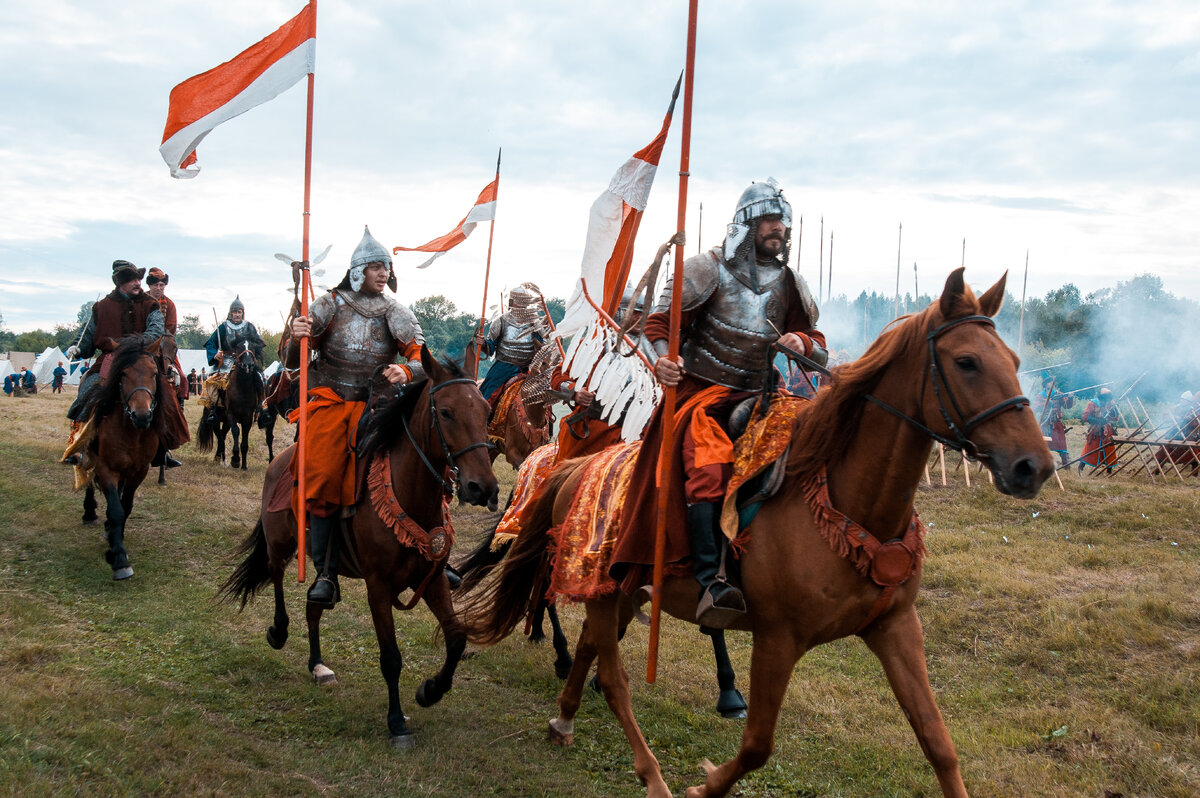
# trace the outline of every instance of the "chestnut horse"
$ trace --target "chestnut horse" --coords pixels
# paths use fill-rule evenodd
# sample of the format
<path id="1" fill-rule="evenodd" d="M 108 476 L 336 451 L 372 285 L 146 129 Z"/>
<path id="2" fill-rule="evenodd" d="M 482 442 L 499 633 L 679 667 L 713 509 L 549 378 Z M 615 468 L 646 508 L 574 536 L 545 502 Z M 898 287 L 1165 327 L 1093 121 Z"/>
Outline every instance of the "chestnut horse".
<path id="1" fill-rule="evenodd" d="M 518 469 L 533 450 L 550 441 L 552 434 L 549 428 L 549 404 L 542 402 L 528 402 L 522 395 L 509 408 L 503 423 L 504 441 L 502 446 L 497 445 L 491 451 L 492 462 L 502 453 L 514 470 Z M 523 414 L 516 411 L 517 401 L 525 409 Z M 546 434 L 538 436 L 537 431 L 546 429 Z"/>
<path id="2" fill-rule="evenodd" d="M 929 684 L 921 625 L 914 607 L 920 580 L 920 557 L 909 561 L 915 570 L 889 594 L 833 550 L 815 521 L 803 487 L 825 467 L 831 504 L 866 529 L 862 540 L 879 544 L 904 536 L 913 516 L 913 499 L 935 437 L 988 465 L 1000 492 L 1022 498 L 1034 497 L 1054 465 L 1028 400 L 1019 394 L 1016 356 L 996 334 L 992 320 L 1004 299 L 1004 277 L 977 300 L 958 269 L 949 276 L 939 301 L 885 331 L 859 360 L 835 369 L 830 387 L 816 396 L 792 430 L 787 476 L 779 492 L 762 504 L 740 563 L 749 612 L 731 627 L 752 632 L 750 707 L 738 754 L 718 767 L 706 761 L 707 780 L 686 790 L 689 798 L 726 795 L 743 775 L 764 765 L 773 750 L 776 721 L 795 665 L 809 648 L 851 635 L 859 635 L 877 658 L 946 796 L 967 796 L 955 750 Z M 635 612 L 630 597 L 616 591 L 588 602 L 573 669 L 558 699 L 559 716 L 550 722 L 550 741 L 570 745 L 586 673 L 595 658 L 607 703 L 620 722 L 633 749 L 635 772 L 653 798 L 672 795 L 632 713 L 627 675 L 620 659 L 617 640 Z M 579 461 L 568 461 L 547 479 L 499 576 L 460 607 L 471 641 L 494 643 L 512 631 L 534 599 L 529 588 L 546 558 L 550 524 L 562 522 L 581 471 Z M 676 618 L 695 622 L 697 587 L 693 577 L 666 577 L 661 607 Z"/>
<path id="3" fill-rule="evenodd" d="M 174 394 L 164 391 L 158 365 L 159 341 L 144 349 L 139 336 L 124 338 L 113 355 L 107 378 L 98 383 L 81 417 L 90 415 L 97 427 L 87 455 L 95 461 L 94 477 L 85 492 L 83 523 L 89 526 L 97 521 L 95 487 L 99 487 L 106 500 L 105 530 L 108 547 L 104 557 L 111 566 L 114 580 L 125 580 L 134 574 L 124 543 L 125 525 L 132 511 L 135 492 L 145 478 L 158 447 L 165 419 L 158 406 L 164 401 L 177 401 Z"/>
<path id="4" fill-rule="evenodd" d="M 495 509 L 499 487 L 484 449 L 488 407 L 473 381 L 452 364 L 439 364 L 423 346 L 421 358 L 428 379 L 403 387 L 394 400 L 374 412 L 358 449 L 365 463 L 378 454 L 387 457 L 395 501 L 423 531 L 443 526 L 443 504 L 457 491 L 461 500 Z M 417 548 L 401 544 L 392 529 L 381 520 L 368 496 L 360 498 L 341 544 L 341 576 L 364 579 L 380 651 L 380 667 L 388 689 L 387 723 L 393 746 L 406 749 L 414 743 L 399 701 L 398 682 L 403 663 L 396 637 L 392 608 L 408 609 L 422 598 L 439 622 L 446 644 L 446 659 L 440 671 L 420 685 L 415 698 L 422 707 L 432 706 L 451 688 L 454 672 L 465 648 L 466 637 L 452 606 L 449 583 L 444 570 L 450 540 L 446 535 L 444 554 L 430 560 Z M 219 591 L 229 600 L 240 600 L 242 608 L 268 581 L 274 584 L 275 607 L 273 623 L 266 633 L 272 648 L 281 649 L 288 637 L 288 620 L 283 593 L 284 570 L 296 551 L 297 522 L 293 510 L 273 511 L 267 508 L 279 481 L 293 482 L 289 469 L 295 445 L 284 450 L 267 468 L 259 522 L 238 551 L 246 557 Z M 310 651 L 308 669 L 321 684 L 335 681 L 334 673 L 322 662 L 319 627 L 323 609 L 308 603 L 306 613 Z M 399 604 L 398 595 L 410 587 L 415 593 L 406 606 Z"/>

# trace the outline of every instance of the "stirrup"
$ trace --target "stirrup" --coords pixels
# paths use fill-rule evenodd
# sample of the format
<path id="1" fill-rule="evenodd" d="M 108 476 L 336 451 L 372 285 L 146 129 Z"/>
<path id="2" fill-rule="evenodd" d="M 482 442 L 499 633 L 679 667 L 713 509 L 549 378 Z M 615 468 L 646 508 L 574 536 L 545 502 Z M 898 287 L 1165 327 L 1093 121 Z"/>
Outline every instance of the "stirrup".
<path id="1" fill-rule="evenodd" d="M 338 584 L 335 579 L 325 575 L 319 575 L 309 589 L 306 598 L 308 603 L 326 609 L 333 609 L 340 597 L 340 589 Z M 330 586 L 329 590 L 331 594 L 328 598 L 321 596 L 314 598 L 314 594 L 323 583 Z"/>
<path id="2" fill-rule="evenodd" d="M 746 613 L 747 609 L 744 596 L 740 589 L 726 582 L 716 581 L 702 591 L 697 609 L 696 618 L 697 622 L 704 626 L 716 629 L 724 629 Z M 726 588 L 720 594 L 719 598 L 714 599 L 713 588 L 722 585 Z"/>

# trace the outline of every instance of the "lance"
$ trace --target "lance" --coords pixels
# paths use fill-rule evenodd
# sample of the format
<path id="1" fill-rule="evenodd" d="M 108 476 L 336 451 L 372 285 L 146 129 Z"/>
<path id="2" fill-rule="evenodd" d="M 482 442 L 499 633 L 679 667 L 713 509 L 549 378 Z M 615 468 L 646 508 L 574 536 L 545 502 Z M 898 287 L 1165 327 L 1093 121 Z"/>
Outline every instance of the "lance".
<path id="1" fill-rule="evenodd" d="M 702 201 L 699 205 L 698 231 L 697 236 L 697 250 L 698 254 L 702 254 L 702 233 L 703 211 L 703 205 Z"/>
<path id="2" fill-rule="evenodd" d="M 1017 373 L 1020 375 L 1031 374 L 1069 365 L 1074 361 L 1066 361 L 1061 363 L 1034 369 L 1024 370 Z"/>
<path id="3" fill-rule="evenodd" d="M 819 249 L 819 281 L 818 298 L 823 295 L 824 285 L 824 266 L 823 247 L 824 243 L 823 224 L 823 214 L 820 220 Z"/>
<path id="4" fill-rule="evenodd" d="M 897 263 L 896 280 L 894 310 L 894 318 L 898 318 L 900 273 L 901 265 L 902 222 L 900 223 L 898 231 L 897 254 Z"/>
<path id="5" fill-rule="evenodd" d="M 1025 266 L 1022 295 L 1019 328 L 1017 353 L 1019 357 L 1023 347 L 1023 322 L 1025 307 L 1026 293 L 1028 272 L 1029 254 L 1027 249 L 1025 262 Z"/>
<path id="6" fill-rule="evenodd" d="M 306 555 L 307 479 L 306 457 L 308 442 L 308 396 L 309 336 L 300 338 L 299 371 L 299 418 L 297 442 L 299 509 L 297 516 L 297 579 L 302 583 L 306 581 Z M 309 300 L 312 290 L 310 271 L 310 215 L 313 117 L 315 73 L 309 72 L 307 78 L 306 129 L 302 222 L 302 249 L 300 269 L 302 281 L 300 312 L 306 319 L 309 315 Z M 310 0 L 314 18 L 314 29 L 317 7 L 317 0 Z"/>
<path id="7" fill-rule="evenodd" d="M 486 318 L 486 304 L 490 274 L 490 267 L 493 245 L 495 218 L 494 212 L 490 223 L 488 248 L 485 272 L 485 278 L 482 305 L 477 335 L 482 335 Z M 496 189 L 496 196 L 494 201 L 498 199 L 500 171 L 502 148 L 498 148 L 498 152 L 495 183 Z M 474 360 L 474 369 L 473 378 L 477 378 L 478 374 L 479 353 L 478 346 Z M 545 316 L 549 319 L 548 310 Z"/>
<path id="8" fill-rule="evenodd" d="M 919 310 L 919 296 L 918 273 L 918 267 L 915 261 L 913 266 L 914 274 L 914 309 Z"/>
<path id="9" fill-rule="evenodd" d="M 830 257 L 828 265 L 828 278 L 826 286 L 826 301 L 831 300 L 832 292 L 832 267 L 834 252 L 834 234 L 831 228 L 830 241 Z"/>
<path id="10" fill-rule="evenodd" d="M 962 246 L 962 254 L 960 264 L 960 268 L 965 266 L 965 253 L 966 239 L 964 236 Z"/>
<path id="11" fill-rule="evenodd" d="M 646 681 L 652 683 L 656 682 L 663 578 L 665 565 L 667 500 L 672 473 L 672 445 L 675 433 L 676 388 L 668 385 L 664 390 L 662 409 L 662 436 L 657 471 L 657 495 L 655 549 L 653 573 L 653 591 Z M 689 173 L 692 108 L 698 5 L 698 0 L 689 0 L 689 10 L 686 52 L 684 102 L 682 123 L 677 214 L 677 230 L 685 230 L 687 192 Z M 679 355 L 684 251 L 681 243 L 677 248 L 673 267 L 672 296 L 669 313 L 669 328 L 668 357 L 674 363 Z"/>
<path id="12" fill-rule="evenodd" d="M 221 353 L 224 351 L 221 339 L 221 324 L 215 307 L 211 307 L 214 315 L 215 331 L 217 337 L 218 349 Z"/>
<path id="13" fill-rule="evenodd" d="M 1053 407 L 1054 391 L 1057 380 L 1057 376 L 1052 378 L 1050 386 L 1046 394 L 1046 400 L 1039 417 L 1039 426 L 1043 426 L 1049 417 Z"/>
<path id="14" fill-rule="evenodd" d="M 798 273 L 800 269 L 800 256 L 802 248 L 803 224 L 803 217 L 802 214 L 799 218 L 797 243 L 796 252 L 796 269 Z"/>
<path id="15" fill-rule="evenodd" d="M 1112 384 L 1113 381 L 1108 381 L 1101 383 L 1092 385 L 1070 391 L 1060 392 L 1059 396 L 1065 396 Z"/>
<path id="16" fill-rule="evenodd" d="M 1140 376 L 1132 382 L 1128 388 L 1116 399 L 1117 404 L 1124 399 L 1141 380 L 1145 377 L 1149 370 L 1144 370 Z"/>
<path id="17" fill-rule="evenodd" d="M 74 345 L 77 350 L 83 339 L 83 338 L 91 324 L 93 314 L 92 309 L 89 309 L 88 317 L 87 317 Z M 95 303 L 99 301 L 103 295 L 103 292 L 97 294 L 96 298 L 92 304 L 94 308 Z M 77 362 L 85 358 L 77 356 L 77 360 L 71 362 Z"/>

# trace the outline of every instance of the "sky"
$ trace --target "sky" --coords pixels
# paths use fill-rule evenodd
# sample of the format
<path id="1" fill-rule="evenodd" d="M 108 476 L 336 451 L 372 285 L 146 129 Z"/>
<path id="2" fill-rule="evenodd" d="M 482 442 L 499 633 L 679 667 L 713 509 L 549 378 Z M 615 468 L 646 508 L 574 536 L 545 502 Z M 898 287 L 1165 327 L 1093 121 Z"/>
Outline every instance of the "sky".
<path id="1" fill-rule="evenodd" d="M 1170 0 L 1034 2 L 748 2 L 700 1 L 688 199 L 688 253 L 719 244 L 741 191 L 752 181 L 775 176 L 794 207 L 793 250 L 810 285 L 853 297 L 864 290 L 892 294 L 912 291 L 915 262 L 922 292 L 932 292 L 965 260 L 968 283 L 987 288 L 1008 269 L 1010 293 L 1020 299 L 1028 251 L 1028 297 L 1073 282 L 1086 294 L 1149 271 L 1176 295 L 1200 299 L 1200 102 L 1200 4 Z M 578 273 L 590 206 L 622 163 L 656 134 L 685 58 L 687 2 L 640 2 L 323 0 L 318 11 L 311 224 L 313 253 L 332 245 L 320 285 L 338 282 L 366 224 L 385 246 L 421 244 L 452 229 L 494 174 L 498 148 L 504 148 L 488 297 L 526 280 L 536 282 L 549 297 L 568 297 Z M 0 4 L 0 317 L 15 332 L 73 322 L 81 304 L 111 290 L 111 262 L 118 258 L 166 270 L 180 314 L 196 314 L 210 327 L 237 294 L 258 326 L 278 331 L 290 300 L 290 271 L 272 255 L 301 249 L 305 84 L 215 129 L 197 148 L 201 173 L 193 180 L 174 180 L 158 153 L 171 87 L 236 55 L 300 11 L 298 0 L 90 0 Z M 401 302 L 441 293 L 466 312 L 480 313 L 489 231 L 482 224 L 466 242 L 422 272 L 420 252 L 395 256 Z M 681 111 L 678 107 L 634 255 L 639 270 L 675 229 Z"/>

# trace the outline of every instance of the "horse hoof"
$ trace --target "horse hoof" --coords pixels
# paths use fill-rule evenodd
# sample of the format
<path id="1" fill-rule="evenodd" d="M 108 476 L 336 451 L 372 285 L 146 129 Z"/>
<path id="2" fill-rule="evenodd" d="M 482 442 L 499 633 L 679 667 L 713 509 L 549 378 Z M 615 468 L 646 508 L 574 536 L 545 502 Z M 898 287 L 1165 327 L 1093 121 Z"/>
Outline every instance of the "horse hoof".
<path id="1" fill-rule="evenodd" d="M 416 694 L 416 700 L 419 705 L 424 708 L 430 707 L 439 702 L 443 696 L 451 690 L 448 689 L 443 691 L 439 690 L 436 679 L 430 678 L 421 683 L 418 688 Z"/>
<path id="2" fill-rule="evenodd" d="M 312 676 L 316 684 L 322 686 L 336 684 L 336 674 L 322 663 L 318 663 L 312 670 Z"/>
<path id="3" fill-rule="evenodd" d="M 95 526 L 98 522 L 97 516 L 92 518 L 83 518 L 81 522 L 83 526 Z"/>
<path id="4" fill-rule="evenodd" d="M 389 743 L 394 750 L 412 750 L 415 746 L 415 735 L 410 732 L 402 734 L 390 736 Z"/>
<path id="5" fill-rule="evenodd" d="M 556 717 L 549 722 L 548 727 L 547 740 L 552 744 L 565 747 L 572 746 L 574 741 L 573 729 L 567 730 L 566 726 L 563 731 L 558 728 L 559 721 Z"/>
<path id="6" fill-rule="evenodd" d="M 573 666 L 573 662 L 560 663 L 556 662 L 554 667 L 556 676 L 558 679 L 563 680 L 568 677 Z"/>
<path id="7" fill-rule="evenodd" d="M 133 570 L 131 566 L 126 566 L 122 568 L 114 569 L 113 574 L 113 579 L 116 581 L 120 581 L 131 578 L 133 575 Z"/>
<path id="8" fill-rule="evenodd" d="M 740 691 L 733 689 L 721 692 L 716 708 L 719 714 L 725 719 L 743 719 L 747 717 L 747 705 Z"/>
<path id="9" fill-rule="evenodd" d="M 266 639 L 268 643 L 273 649 L 278 650 L 283 648 L 287 640 L 288 634 L 285 632 L 281 634 L 273 626 L 268 628 L 266 635 Z"/>

